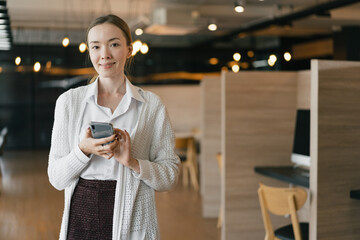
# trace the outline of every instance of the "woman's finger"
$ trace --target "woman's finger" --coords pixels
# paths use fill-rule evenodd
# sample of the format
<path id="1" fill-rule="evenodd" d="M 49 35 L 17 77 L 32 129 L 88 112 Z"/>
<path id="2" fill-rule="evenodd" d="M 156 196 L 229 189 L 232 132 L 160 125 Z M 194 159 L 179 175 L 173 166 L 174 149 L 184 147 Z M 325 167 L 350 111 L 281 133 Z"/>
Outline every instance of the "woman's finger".
<path id="1" fill-rule="evenodd" d="M 97 145 L 101 145 L 114 141 L 116 137 L 116 134 L 114 134 L 108 137 L 97 139 L 95 139 L 95 144 Z"/>

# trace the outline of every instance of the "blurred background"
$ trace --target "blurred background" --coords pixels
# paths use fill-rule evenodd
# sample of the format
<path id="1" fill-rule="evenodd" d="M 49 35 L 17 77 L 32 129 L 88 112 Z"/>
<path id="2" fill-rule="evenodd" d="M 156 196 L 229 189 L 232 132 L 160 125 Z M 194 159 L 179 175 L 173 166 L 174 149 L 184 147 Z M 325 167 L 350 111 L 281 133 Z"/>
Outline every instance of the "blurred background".
<path id="1" fill-rule="evenodd" d="M 26 1 L 18 0 L 5 1 L 0 0 L 0 127 L 8 126 L 9 131 L 6 149 L 40 149 L 49 147 L 55 99 L 69 88 L 85 84 L 94 73 L 86 52 L 85 32 L 89 22 L 98 16 L 110 13 L 118 15 L 128 22 L 132 30 L 135 49 L 134 54 L 135 61 L 130 73 L 129 77 L 134 84 L 143 86 L 174 85 L 198 85 L 204 75 L 220 74 L 220 70 L 233 71 L 263 70 L 270 71 L 310 69 L 310 58 L 359 60 L 360 56 L 359 42 L 360 38 L 360 1 L 338 0 L 237 0 L 63 0 L 59 1 L 39 0 Z M 196 122 L 192 128 L 199 127 Z"/>

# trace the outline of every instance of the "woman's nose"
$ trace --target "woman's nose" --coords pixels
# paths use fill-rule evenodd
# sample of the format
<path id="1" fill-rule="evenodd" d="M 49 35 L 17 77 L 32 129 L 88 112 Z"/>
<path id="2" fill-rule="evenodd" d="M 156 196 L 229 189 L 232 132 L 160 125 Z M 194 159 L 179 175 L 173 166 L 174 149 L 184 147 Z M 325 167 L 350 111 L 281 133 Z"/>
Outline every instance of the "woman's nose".
<path id="1" fill-rule="evenodd" d="M 103 46 L 101 53 L 101 58 L 103 59 L 107 59 L 111 58 L 111 54 L 108 48 L 104 47 Z"/>

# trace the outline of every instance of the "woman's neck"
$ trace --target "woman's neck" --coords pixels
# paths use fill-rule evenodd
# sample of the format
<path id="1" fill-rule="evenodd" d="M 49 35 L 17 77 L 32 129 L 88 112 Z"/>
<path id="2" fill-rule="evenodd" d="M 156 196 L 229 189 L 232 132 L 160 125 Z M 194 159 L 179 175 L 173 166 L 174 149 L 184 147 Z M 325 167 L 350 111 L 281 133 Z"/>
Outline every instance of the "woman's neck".
<path id="1" fill-rule="evenodd" d="M 115 79 L 113 78 L 103 78 L 99 77 L 98 86 L 98 94 L 108 94 L 112 95 L 113 94 L 125 94 L 126 90 L 126 80 L 125 75 Z"/>

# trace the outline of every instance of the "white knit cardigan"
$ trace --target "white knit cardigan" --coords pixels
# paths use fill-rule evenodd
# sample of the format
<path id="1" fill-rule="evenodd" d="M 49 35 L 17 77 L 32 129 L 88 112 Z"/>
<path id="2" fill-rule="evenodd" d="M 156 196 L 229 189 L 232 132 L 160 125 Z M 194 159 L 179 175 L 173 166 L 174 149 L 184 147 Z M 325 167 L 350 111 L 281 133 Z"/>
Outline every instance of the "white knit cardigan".
<path id="1" fill-rule="evenodd" d="M 139 118 L 136 131 L 132 137 L 132 156 L 139 161 L 140 169 L 140 175 L 120 164 L 117 176 L 117 184 L 115 196 L 113 224 L 113 240 L 129 240 L 129 232 L 145 232 L 145 239 L 152 240 L 160 239 L 156 212 L 154 191 L 167 191 L 176 185 L 180 161 L 174 150 L 174 135 L 165 106 L 155 94 L 143 90 L 139 87 L 139 92 L 145 100 Z M 62 94 L 56 102 L 55 113 L 48 167 L 49 182 L 58 190 L 65 190 L 64 210 L 60 234 L 60 240 L 65 240 L 67 235 L 70 205 L 72 195 L 81 173 L 87 164 L 77 157 L 74 150 L 78 144 L 81 123 L 86 103 L 84 99 L 90 85 L 68 90 Z"/>

